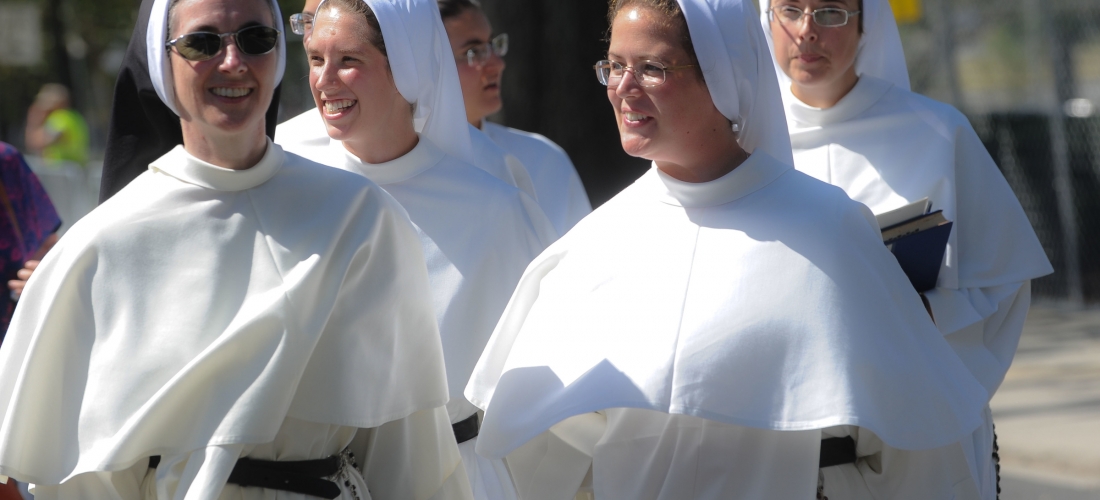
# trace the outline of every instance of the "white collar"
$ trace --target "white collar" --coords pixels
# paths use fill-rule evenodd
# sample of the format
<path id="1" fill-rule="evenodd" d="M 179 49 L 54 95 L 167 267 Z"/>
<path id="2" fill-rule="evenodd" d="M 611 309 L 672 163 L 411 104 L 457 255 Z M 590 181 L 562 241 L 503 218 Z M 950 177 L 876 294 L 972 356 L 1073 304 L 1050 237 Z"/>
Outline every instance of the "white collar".
<path id="1" fill-rule="evenodd" d="M 693 183 L 677 180 L 659 170 L 654 163 L 650 172 L 643 176 L 641 181 L 649 183 L 660 201 L 667 204 L 687 208 L 701 208 L 717 206 L 729 203 L 752 193 L 764 187 L 793 167 L 782 163 L 762 151 L 758 150 L 752 154 L 737 168 L 716 180 L 700 183 Z"/>
<path id="2" fill-rule="evenodd" d="M 444 158 L 445 153 L 429 140 L 420 134 L 417 145 L 405 155 L 386 162 L 375 164 L 364 162 L 345 148 L 342 142 L 334 140 L 330 143 L 332 147 L 341 149 L 344 169 L 361 174 L 377 184 L 383 185 L 401 182 L 412 178 L 438 164 Z"/>
<path id="3" fill-rule="evenodd" d="M 789 117 L 798 122 L 813 126 L 819 126 L 846 121 L 864 112 L 880 100 L 894 85 L 888 81 L 865 75 L 860 77 L 855 86 L 831 108 L 818 108 L 810 106 L 788 93 L 785 105 Z"/>
<path id="4" fill-rule="evenodd" d="M 257 164 L 247 169 L 239 170 L 224 168 L 199 159 L 187 152 L 182 145 L 178 145 L 172 150 L 149 165 L 150 169 L 173 177 L 183 182 L 214 190 L 225 191 L 241 191 L 257 187 L 272 178 L 281 168 L 285 160 L 285 152 L 267 138 L 265 154 Z"/>

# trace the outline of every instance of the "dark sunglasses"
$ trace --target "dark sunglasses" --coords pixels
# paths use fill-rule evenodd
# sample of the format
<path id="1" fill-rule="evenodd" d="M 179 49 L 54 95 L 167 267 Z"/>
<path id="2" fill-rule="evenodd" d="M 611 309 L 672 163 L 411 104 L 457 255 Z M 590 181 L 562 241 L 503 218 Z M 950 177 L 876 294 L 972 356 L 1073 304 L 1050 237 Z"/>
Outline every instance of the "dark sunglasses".
<path id="1" fill-rule="evenodd" d="M 192 61 L 203 61 L 213 58 L 222 51 L 225 38 L 232 36 L 237 46 L 242 53 L 249 55 L 262 55 L 270 52 L 275 48 L 281 33 L 276 29 L 265 26 L 250 26 L 233 33 L 225 33 L 219 34 L 208 32 L 196 32 L 183 35 L 166 43 L 166 47 L 169 51 L 173 46 L 179 55 L 185 59 Z"/>

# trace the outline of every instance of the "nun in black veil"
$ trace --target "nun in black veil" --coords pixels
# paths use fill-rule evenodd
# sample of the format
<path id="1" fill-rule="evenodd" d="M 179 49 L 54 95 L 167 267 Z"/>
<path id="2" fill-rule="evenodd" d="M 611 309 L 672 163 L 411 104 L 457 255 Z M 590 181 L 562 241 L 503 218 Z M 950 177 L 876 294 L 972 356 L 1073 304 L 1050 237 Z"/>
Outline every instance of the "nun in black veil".
<path id="1" fill-rule="evenodd" d="M 162 102 L 153 86 L 149 73 L 146 38 L 153 0 L 142 0 L 137 21 L 116 83 L 103 167 L 99 201 L 103 202 L 115 194 L 148 168 L 149 164 L 183 142 L 179 117 Z M 277 122 L 281 86 L 275 88 L 272 100 L 266 115 L 266 135 L 273 139 Z"/>

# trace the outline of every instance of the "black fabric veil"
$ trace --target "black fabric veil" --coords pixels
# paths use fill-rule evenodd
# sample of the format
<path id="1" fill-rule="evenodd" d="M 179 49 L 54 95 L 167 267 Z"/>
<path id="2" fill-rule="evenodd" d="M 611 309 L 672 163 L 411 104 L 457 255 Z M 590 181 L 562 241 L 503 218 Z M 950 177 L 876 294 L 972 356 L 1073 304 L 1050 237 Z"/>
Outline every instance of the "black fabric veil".
<path id="1" fill-rule="evenodd" d="M 99 197 L 101 202 L 111 197 L 148 168 L 149 164 L 183 142 L 179 117 L 161 101 L 150 80 L 146 42 L 146 37 L 153 0 L 142 0 L 137 21 L 116 83 L 109 128 Z M 266 134 L 273 139 L 278 117 L 280 86 L 276 87 L 266 117 Z"/>

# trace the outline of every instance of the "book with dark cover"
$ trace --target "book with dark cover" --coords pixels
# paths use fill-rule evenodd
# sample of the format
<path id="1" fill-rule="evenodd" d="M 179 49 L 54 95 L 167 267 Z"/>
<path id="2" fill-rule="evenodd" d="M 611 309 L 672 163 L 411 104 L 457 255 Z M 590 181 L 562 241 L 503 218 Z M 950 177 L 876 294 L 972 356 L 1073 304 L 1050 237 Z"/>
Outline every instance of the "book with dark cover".
<path id="1" fill-rule="evenodd" d="M 895 257 L 917 292 L 924 292 L 935 287 L 953 224 L 944 218 L 941 211 L 935 211 L 882 229 L 884 242 Z"/>

